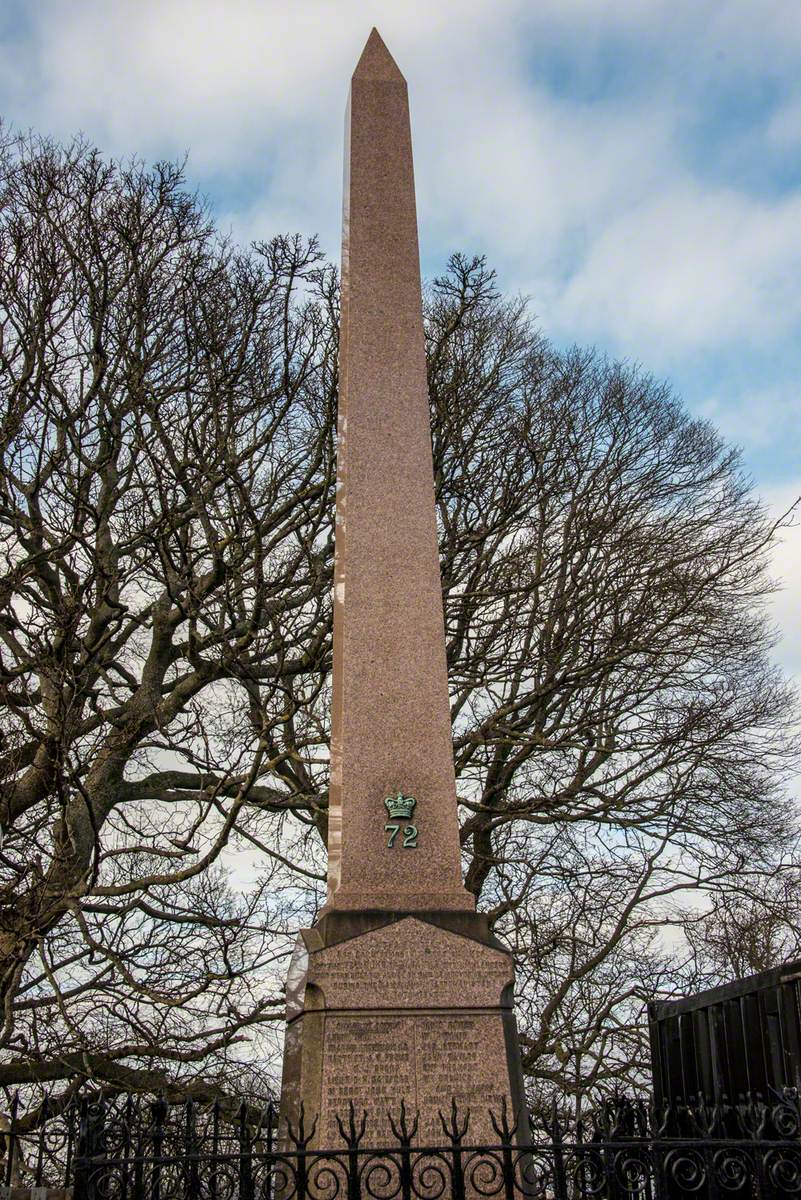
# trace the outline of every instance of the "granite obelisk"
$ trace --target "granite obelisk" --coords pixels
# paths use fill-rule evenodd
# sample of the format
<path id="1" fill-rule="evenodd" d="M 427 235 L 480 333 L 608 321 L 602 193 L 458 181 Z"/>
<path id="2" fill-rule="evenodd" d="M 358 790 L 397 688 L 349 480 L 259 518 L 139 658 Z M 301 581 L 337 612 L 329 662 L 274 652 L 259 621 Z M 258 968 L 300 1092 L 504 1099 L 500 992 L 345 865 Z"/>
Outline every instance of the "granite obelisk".
<path id="1" fill-rule="evenodd" d="M 334 632 L 332 761 L 329 856 L 330 905 L 335 908 L 397 908 L 401 899 L 405 909 L 474 909 L 461 877 L 428 406 L 411 137 L 406 83 L 376 31 L 372 32 L 353 76 L 346 125 L 346 162 L 344 195 Z M 413 824 L 419 829 L 417 854 L 398 853 L 376 834 L 384 798 L 395 789 L 417 797 Z"/>
<path id="2" fill-rule="evenodd" d="M 294 1117 L 301 1101 L 321 1117 L 318 1141 L 335 1140 L 337 1115 L 351 1100 L 367 1109 L 378 1137 L 387 1111 L 401 1104 L 420 1111 L 420 1138 L 438 1136 L 437 1113 L 454 1099 L 483 1110 L 506 1101 L 521 1108 L 522 1080 L 512 1002 L 512 959 L 492 935 L 462 882 L 437 534 L 407 82 L 374 29 L 353 74 L 346 118 L 337 483 L 328 901 L 315 925 L 300 935 L 287 982 L 287 1031 L 282 1098 L 284 1116 Z"/>

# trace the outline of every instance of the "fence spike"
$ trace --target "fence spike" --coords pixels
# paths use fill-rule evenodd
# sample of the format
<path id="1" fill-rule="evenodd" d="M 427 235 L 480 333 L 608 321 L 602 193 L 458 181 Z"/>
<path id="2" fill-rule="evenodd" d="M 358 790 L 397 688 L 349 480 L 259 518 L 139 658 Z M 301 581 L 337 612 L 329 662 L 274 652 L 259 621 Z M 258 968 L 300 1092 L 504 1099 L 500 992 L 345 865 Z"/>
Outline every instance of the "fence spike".
<path id="1" fill-rule="evenodd" d="M 392 1134 L 400 1144 L 408 1146 L 417 1134 L 419 1123 L 419 1110 L 416 1110 L 411 1130 L 408 1125 L 405 1098 L 402 1098 L 400 1103 L 399 1118 L 397 1124 L 389 1108 L 386 1112 Z"/>

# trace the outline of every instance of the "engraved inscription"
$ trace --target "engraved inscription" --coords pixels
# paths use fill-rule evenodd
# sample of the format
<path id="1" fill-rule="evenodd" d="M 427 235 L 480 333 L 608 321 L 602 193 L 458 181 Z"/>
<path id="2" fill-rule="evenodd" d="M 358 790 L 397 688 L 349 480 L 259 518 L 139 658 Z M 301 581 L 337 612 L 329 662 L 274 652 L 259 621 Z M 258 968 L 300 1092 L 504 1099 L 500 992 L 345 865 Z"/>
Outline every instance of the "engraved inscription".
<path id="1" fill-rule="evenodd" d="M 499 1110 L 504 1095 L 509 1102 L 508 1081 L 501 1014 L 474 1014 L 462 1012 L 412 1016 L 329 1016 L 326 1021 L 323 1079 L 322 1145 L 338 1143 L 337 1114 L 345 1115 L 351 1099 L 358 1110 L 366 1109 L 370 1119 L 369 1133 L 374 1142 L 389 1134 L 387 1109 L 396 1115 L 403 1099 L 412 1112 L 420 1111 L 418 1142 L 439 1143 L 443 1136 L 439 1112 L 448 1113 L 453 1096 L 461 1108 L 471 1107 L 471 1141 L 486 1140 L 491 1134 L 486 1109 Z"/>
<path id="2" fill-rule="evenodd" d="M 500 1003 L 502 990 L 512 979 L 511 959 L 502 952 L 415 919 L 408 919 L 377 929 L 324 950 L 314 956 L 309 978 L 324 991 L 326 1008 L 388 1008 L 495 1007 Z"/>
<path id="3" fill-rule="evenodd" d="M 447 1117 L 451 1099 L 455 1098 L 460 1110 L 471 1109 L 470 1134 L 473 1142 L 490 1138 L 491 1130 L 487 1115 L 487 1108 L 500 1112 L 503 1096 L 509 1103 L 508 1080 L 502 1022 L 500 1015 L 474 1015 L 466 1014 L 418 1017 L 415 1022 L 417 1101 L 420 1112 L 420 1141 L 436 1144 L 442 1137 L 442 1128 L 438 1113 L 442 1109 Z"/>
<path id="4" fill-rule="evenodd" d="M 322 1095 L 323 1099 L 322 1128 L 325 1146 L 339 1144 L 336 1115 L 345 1116 L 351 1099 L 357 1109 L 366 1109 L 370 1116 L 370 1131 L 375 1138 L 390 1132 L 385 1110 L 395 1111 L 403 1098 L 413 1109 L 416 1104 L 416 1088 L 414 1046 L 414 1019 L 410 1017 L 367 1016 L 363 1017 L 327 1017 L 326 1024 Z"/>

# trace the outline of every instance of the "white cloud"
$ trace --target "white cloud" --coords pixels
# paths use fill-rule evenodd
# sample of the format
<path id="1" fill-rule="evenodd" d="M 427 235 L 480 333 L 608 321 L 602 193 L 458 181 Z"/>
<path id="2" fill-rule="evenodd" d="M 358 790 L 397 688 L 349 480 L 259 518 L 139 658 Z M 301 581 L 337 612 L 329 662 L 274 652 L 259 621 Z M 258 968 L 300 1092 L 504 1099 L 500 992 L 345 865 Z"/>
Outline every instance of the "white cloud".
<path id="1" fill-rule="evenodd" d="M 801 604 L 799 594 L 799 581 L 801 577 L 801 506 L 799 506 L 793 526 L 784 531 L 772 559 L 772 572 L 780 588 L 773 598 L 771 606 L 772 616 L 783 636 L 777 648 L 777 656 L 783 667 L 801 683 Z M 801 498 L 801 475 L 795 481 L 780 488 L 770 489 L 766 496 L 772 511 L 777 517 L 786 512 Z"/>
<path id="2" fill-rule="evenodd" d="M 570 279 L 556 304 L 561 328 L 579 328 L 593 335 L 610 335 L 619 346 L 654 353 L 662 361 L 678 347 L 698 348 L 745 341 L 760 345 L 789 335 L 801 322 L 801 191 L 780 201 L 770 202 L 685 181 L 669 186 L 611 220 L 596 237 L 583 263 Z"/>
<path id="3" fill-rule="evenodd" d="M 773 187 L 767 169 L 801 144 L 801 3 L 789 0 L 499 0 L 115 0 L 47 0 L 22 8 L 19 40 L 0 49 L 3 107 L 12 122 L 65 137 L 81 128 L 107 152 L 158 157 L 191 152 L 188 176 L 213 194 L 220 219 L 243 241 L 282 230 L 318 231 L 330 256 L 338 257 L 342 124 L 347 80 L 373 22 L 378 25 L 410 82 L 422 244 L 428 262 L 439 264 L 448 249 L 485 250 L 504 287 L 528 290 L 545 328 L 563 339 L 594 340 L 610 352 L 629 355 L 687 385 L 699 360 L 711 352 L 741 364 L 768 347 L 774 362 L 755 393 L 695 395 L 696 404 L 766 462 L 773 435 L 778 459 L 791 432 L 790 352 L 801 332 L 801 187 Z M 775 612 L 787 630 L 785 657 L 800 672 L 801 551 L 795 534 L 777 561 L 788 586 Z M 698 140 L 716 95 L 747 96 L 756 96 L 750 128 L 706 129 L 705 157 Z M 751 160 L 764 146 L 764 178 Z"/>
<path id="4" fill-rule="evenodd" d="M 784 151 L 796 151 L 801 144 L 801 97 L 796 97 L 778 108 L 769 121 L 766 133 L 766 137 L 769 143 Z"/>
<path id="5" fill-rule="evenodd" d="M 294 223 L 323 233 L 329 249 L 336 240 L 342 119 L 347 79 L 372 22 L 378 23 L 411 82 L 424 244 L 468 240 L 492 251 L 512 286 L 532 286 L 540 310 L 556 304 L 559 323 L 573 322 L 601 337 L 658 332 L 663 341 L 736 337 L 757 313 L 769 324 L 770 306 L 762 304 L 762 289 L 776 284 L 780 236 L 791 250 L 796 208 L 761 211 L 750 197 L 719 189 L 715 196 L 682 165 L 681 139 L 706 71 L 751 71 L 786 60 L 789 45 L 800 44 L 796 0 L 763 0 L 757 29 L 749 0 L 733 0 L 722 6 L 709 0 L 569 0 L 439 1 L 286 0 L 74 0 L 69 4 L 54 0 L 27 8 L 32 34 L 22 52 L 30 68 L 7 76 L 11 119 L 65 135 L 81 127 L 107 151 L 151 156 L 191 151 L 190 169 L 223 194 L 220 209 L 243 234 Z M 531 68 L 531 58 L 553 46 L 576 72 L 596 61 L 614 36 L 622 73 L 626 52 L 648 75 L 635 92 L 609 97 L 558 95 Z M 774 116 L 774 138 L 792 122 L 792 93 L 786 114 Z M 783 322 L 798 310 L 782 296 Z M 664 319 L 681 311 L 684 297 L 688 320 Z M 788 296 L 799 285 L 779 280 Z"/>
<path id="6" fill-rule="evenodd" d="M 795 375 L 790 380 L 773 386 L 745 385 L 724 392 L 719 390 L 707 391 L 695 406 L 700 415 L 712 421 L 727 440 L 741 446 L 748 445 L 750 452 L 769 453 L 779 440 L 792 454 L 794 449 L 801 444 L 801 383 Z"/>
<path id="7" fill-rule="evenodd" d="M 34 104 L 21 85 L 16 100 L 59 128 L 90 127 L 116 151 L 190 145 L 201 163 L 231 164 L 248 145 L 287 139 L 288 130 L 308 122 L 321 137 L 333 121 L 339 138 L 348 76 L 378 12 L 385 30 L 394 31 L 393 50 L 429 38 L 441 40 L 451 22 L 458 20 L 461 38 L 470 38 L 474 28 L 493 24 L 491 8 L 479 0 L 446 0 L 435 5 L 349 2 L 262 0 L 128 0 L 110 5 L 103 0 L 81 0 L 77 3 L 44 3 L 30 8 L 32 27 L 30 52 L 42 83 Z"/>

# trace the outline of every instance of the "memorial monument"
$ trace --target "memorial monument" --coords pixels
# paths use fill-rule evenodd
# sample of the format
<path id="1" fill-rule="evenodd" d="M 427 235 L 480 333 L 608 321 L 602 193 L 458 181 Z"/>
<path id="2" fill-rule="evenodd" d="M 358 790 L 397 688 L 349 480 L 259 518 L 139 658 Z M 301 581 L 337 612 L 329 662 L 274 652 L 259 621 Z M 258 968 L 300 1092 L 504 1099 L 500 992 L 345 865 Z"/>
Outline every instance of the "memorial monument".
<path id="1" fill-rule="evenodd" d="M 387 1110 L 419 1111 L 418 1143 L 438 1141 L 442 1135 L 438 1114 L 455 1102 L 472 1109 L 471 1140 L 490 1137 L 487 1108 L 524 1110 L 521 1069 L 512 1001 L 512 958 L 494 938 L 462 882 L 435 507 L 407 82 L 374 29 L 353 74 L 346 118 L 338 435 L 328 899 L 314 927 L 300 934 L 287 979 L 287 1023 L 281 1114 L 295 1122 L 302 1101 L 307 1118 L 318 1115 L 317 1146 L 338 1145 L 336 1116 L 347 1112 L 349 1101 L 368 1112 L 368 1139 L 375 1144 L 386 1130 Z"/>

